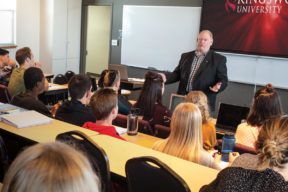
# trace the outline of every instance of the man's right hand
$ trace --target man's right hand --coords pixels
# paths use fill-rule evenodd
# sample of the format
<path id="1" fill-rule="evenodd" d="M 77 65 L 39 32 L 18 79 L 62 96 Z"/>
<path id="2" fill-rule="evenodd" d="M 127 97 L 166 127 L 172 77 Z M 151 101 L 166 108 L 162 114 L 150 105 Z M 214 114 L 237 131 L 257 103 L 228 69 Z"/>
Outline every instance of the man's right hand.
<path id="1" fill-rule="evenodd" d="M 165 74 L 163 73 L 159 73 L 157 74 L 161 75 L 162 78 L 164 83 L 165 83 L 167 79 Z"/>

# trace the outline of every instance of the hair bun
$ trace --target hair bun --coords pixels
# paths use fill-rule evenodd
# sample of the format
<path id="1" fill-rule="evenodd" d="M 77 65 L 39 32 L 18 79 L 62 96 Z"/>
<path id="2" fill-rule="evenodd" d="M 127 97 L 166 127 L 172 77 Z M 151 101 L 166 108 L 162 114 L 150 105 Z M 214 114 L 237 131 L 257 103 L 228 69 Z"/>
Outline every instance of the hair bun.
<path id="1" fill-rule="evenodd" d="M 271 85 L 270 83 L 266 85 L 265 88 L 268 93 L 270 93 L 274 91 L 274 89 L 272 85 L 272 83 Z"/>
<path id="2" fill-rule="evenodd" d="M 150 71 L 149 71 L 145 74 L 145 78 L 146 80 L 155 81 L 159 81 L 163 82 L 162 76 L 157 73 Z"/>

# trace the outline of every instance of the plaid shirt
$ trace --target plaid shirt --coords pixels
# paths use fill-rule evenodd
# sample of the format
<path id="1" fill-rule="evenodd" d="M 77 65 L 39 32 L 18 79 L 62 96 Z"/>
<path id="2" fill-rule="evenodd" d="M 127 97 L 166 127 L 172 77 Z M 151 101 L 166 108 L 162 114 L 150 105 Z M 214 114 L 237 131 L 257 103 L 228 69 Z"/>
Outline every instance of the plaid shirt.
<path id="1" fill-rule="evenodd" d="M 194 77 L 196 73 L 200 66 L 200 65 L 203 61 L 206 55 L 204 54 L 200 55 L 195 52 L 195 56 L 192 62 L 191 69 L 191 71 L 187 85 L 187 89 L 186 87 L 187 92 L 193 91 L 192 90 L 192 83 L 194 79 Z"/>

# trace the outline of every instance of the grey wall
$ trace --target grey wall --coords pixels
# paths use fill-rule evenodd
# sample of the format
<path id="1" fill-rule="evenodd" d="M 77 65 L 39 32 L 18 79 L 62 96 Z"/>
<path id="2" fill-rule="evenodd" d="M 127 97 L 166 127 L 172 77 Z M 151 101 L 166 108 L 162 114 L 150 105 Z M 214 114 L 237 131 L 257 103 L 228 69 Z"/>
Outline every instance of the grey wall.
<path id="1" fill-rule="evenodd" d="M 147 5 L 182 6 L 202 6 L 202 0 L 83 0 L 83 6 L 92 4 L 99 5 L 112 5 L 113 7 L 112 32 L 111 39 L 117 39 L 118 35 L 118 30 L 122 28 L 122 15 L 123 5 Z M 259 90 L 259 87 L 253 85 L 234 82 L 230 82 L 227 88 L 224 92 L 220 93 L 217 99 L 217 103 L 222 102 L 245 106 L 250 106 L 255 90 Z M 111 48 L 110 63 L 121 63 L 121 43 L 119 46 Z M 165 87 L 166 88 L 163 100 L 164 104 L 169 105 L 169 97 L 171 93 L 175 93 L 177 89 L 178 83 L 174 83 Z M 287 113 L 288 111 L 288 103 L 287 98 L 288 94 L 288 90 L 281 89 L 277 89 L 279 93 L 283 106 L 284 111 Z M 147 70 L 133 67 L 129 67 L 128 72 L 129 76 L 142 78 Z M 130 97 L 130 99 L 135 99 L 138 97 L 139 91 L 134 93 Z M 177 64 L 175 62 L 175 67 Z M 217 115 L 217 113 L 213 115 Z"/>

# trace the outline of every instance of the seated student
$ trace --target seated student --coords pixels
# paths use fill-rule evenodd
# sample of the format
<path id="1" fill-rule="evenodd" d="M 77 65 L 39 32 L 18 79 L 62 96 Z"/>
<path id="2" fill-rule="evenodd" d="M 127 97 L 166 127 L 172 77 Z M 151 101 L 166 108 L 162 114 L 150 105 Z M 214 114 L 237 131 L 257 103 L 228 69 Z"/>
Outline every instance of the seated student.
<path id="1" fill-rule="evenodd" d="M 140 110 L 140 115 L 142 115 L 144 120 L 149 121 L 150 125 L 154 128 L 154 125 L 158 124 L 166 126 L 169 126 L 170 122 L 171 112 L 167 107 L 162 104 L 162 96 L 164 92 L 164 86 L 162 76 L 159 74 L 154 72 L 148 71 L 145 75 L 145 81 L 143 86 L 139 97 L 137 101 L 134 105 L 135 108 L 139 108 Z"/>
<path id="2" fill-rule="evenodd" d="M 116 131 L 115 127 L 112 125 L 112 121 L 116 118 L 118 113 L 117 100 L 117 93 L 112 89 L 105 88 L 99 90 L 95 92 L 90 101 L 90 105 L 97 119 L 96 123 L 94 122 L 87 122 L 82 126 L 85 128 L 96 131 L 102 134 L 108 135 L 119 139 L 126 140 L 120 136 L 119 135 Z"/>
<path id="3" fill-rule="evenodd" d="M 61 105 L 60 106 L 56 112 L 55 118 L 75 125 L 82 126 L 85 122 L 90 121 L 95 122 L 96 118 L 92 111 L 91 107 L 89 105 L 90 99 L 92 95 L 91 89 L 92 87 L 91 82 L 88 76 L 84 75 L 74 75 L 70 80 L 68 84 L 68 88 L 71 99 L 71 100 L 65 102 Z"/>
<path id="4" fill-rule="evenodd" d="M 98 84 L 100 88 L 111 88 L 115 90 L 118 93 L 120 86 L 120 72 L 115 70 L 103 70 L 99 79 Z M 118 94 L 118 113 L 125 115 L 129 114 L 132 104 L 130 103 L 129 102 L 126 97 L 120 94 Z"/>
<path id="5" fill-rule="evenodd" d="M 42 93 L 43 93 L 45 85 L 45 78 L 43 73 L 41 69 L 40 68 L 32 67 L 28 68 L 30 69 L 25 70 L 24 75 L 24 83 L 26 90 L 25 92 L 15 96 L 12 99 L 11 104 L 18 106 L 22 108 L 30 110 L 34 110 L 47 116 L 51 117 L 51 114 L 47 107 L 38 98 L 38 96 Z"/>
<path id="6" fill-rule="evenodd" d="M 272 118 L 264 122 L 260 131 L 256 145 L 258 153 L 257 155 L 247 154 L 243 154 L 236 158 L 232 164 L 232 166 L 221 171 L 213 182 L 208 185 L 203 187 L 200 191 L 205 192 L 223 191 L 254 192 L 259 192 L 257 191 L 266 192 L 275 191 L 288 192 L 288 120 L 288 116 L 281 116 L 283 117 Z"/>
<path id="7" fill-rule="evenodd" d="M 281 102 L 277 92 L 270 83 L 266 85 L 266 86 L 260 89 L 255 93 L 253 103 L 247 118 L 247 122 L 240 124 L 237 128 L 235 136 L 236 142 L 241 144 L 255 149 L 255 143 L 262 125 L 267 119 L 283 115 L 282 109 Z"/>
<path id="8" fill-rule="evenodd" d="M 13 70 L 11 75 L 10 78 L 8 86 L 8 90 L 11 96 L 12 97 L 21 93 L 25 92 L 25 88 L 24 81 L 23 77 L 25 70 L 31 67 L 36 67 L 40 68 L 40 63 L 36 62 L 35 62 L 33 54 L 30 48 L 26 47 L 19 49 L 16 52 L 16 59 L 20 66 L 20 67 Z M 45 78 L 45 90 L 48 90 L 48 82 Z"/>
<path id="9" fill-rule="evenodd" d="M 0 48 L 0 83 L 6 85 L 8 85 L 10 75 L 11 75 L 13 68 L 17 67 L 15 61 L 10 58 L 9 55 L 9 51 L 4 49 Z"/>
<path id="10" fill-rule="evenodd" d="M 191 103 L 180 103 L 176 108 L 173 113 L 170 126 L 171 130 L 169 137 L 167 139 L 159 141 L 154 144 L 153 149 L 193 162 L 209 167 L 217 169 L 221 169 L 215 162 L 212 156 L 208 152 L 203 149 L 202 130 L 201 126 L 202 124 L 202 120 L 201 113 L 197 106 Z"/>
<path id="11" fill-rule="evenodd" d="M 100 192 L 100 183 L 98 178 L 95 174 L 87 158 L 79 152 L 64 143 L 54 142 L 55 143 L 37 144 L 28 148 L 24 151 L 14 160 L 5 176 L 1 192 L 35 192 L 39 191 L 48 192 L 84 192 Z"/>
<path id="12" fill-rule="evenodd" d="M 191 102 L 196 105 L 197 105 L 200 110 L 202 117 L 202 133 L 203 137 L 204 149 L 208 150 L 212 150 L 216 145 L 217 144 L 216 135 L 216 131 L 215 124 L 210 117 L 208 103 L 207 96 L 201 91 L 190 91 L 186 97 L 186 102 Z"/>

